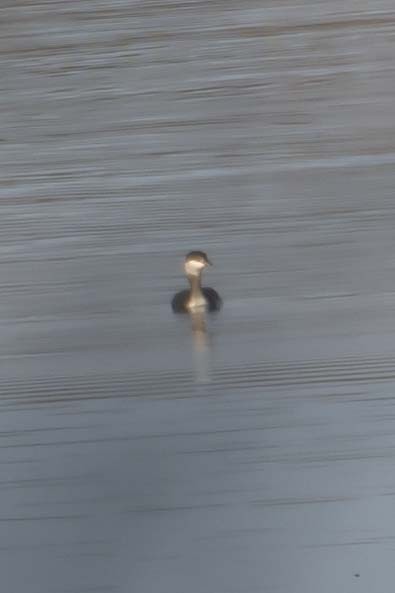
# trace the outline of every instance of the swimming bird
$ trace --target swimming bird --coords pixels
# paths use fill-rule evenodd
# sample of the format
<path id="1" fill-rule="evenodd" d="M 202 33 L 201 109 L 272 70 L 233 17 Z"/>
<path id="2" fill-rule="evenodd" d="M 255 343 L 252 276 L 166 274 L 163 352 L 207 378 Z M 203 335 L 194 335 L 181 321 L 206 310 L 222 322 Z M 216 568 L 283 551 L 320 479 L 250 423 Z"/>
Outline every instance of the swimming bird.
<path id="1" fill-rule="evenodd" d="M 172 307 L 174 312 L 179 313 L 183 313 L 199 311 L 217 311 L 221 308 L 222 302 L 221 298 L 213 288 L 201 286 L 201 276 L 204 269 L 210 265 L 212 265 L 205 252 L 200 251 L 191 251 L 185 256 L 184 269 L 190 285 L 190 288 L 179 292 L 175 294 L 172 300 Z"/>

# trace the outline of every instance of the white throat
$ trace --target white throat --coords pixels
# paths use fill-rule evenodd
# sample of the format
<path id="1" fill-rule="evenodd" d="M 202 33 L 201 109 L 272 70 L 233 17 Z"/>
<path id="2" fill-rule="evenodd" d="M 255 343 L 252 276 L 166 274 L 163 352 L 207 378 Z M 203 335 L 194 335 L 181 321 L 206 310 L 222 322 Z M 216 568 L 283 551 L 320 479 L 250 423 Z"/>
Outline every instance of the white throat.
<path id="1" fill-rule="evenodd" d="M 185 271 L 188 276 L 198 276 L 200 275 L 202 270 L 205 266 L 206 265 L 202 262 L 197 260 L 187 260 L 185 263 Z"/>
<path id="2" fill-rule="evenodd" d="M 189 279 L 191 286 L 190 296 L 187 307 L 191 312 L 204 310 L 207 306 L 207 302 L 200 285 L 200 278 L 202 271 L 205 267 L 205 263 L 198 260 L 190 259 L 185 262 L 185 271 Z"/>

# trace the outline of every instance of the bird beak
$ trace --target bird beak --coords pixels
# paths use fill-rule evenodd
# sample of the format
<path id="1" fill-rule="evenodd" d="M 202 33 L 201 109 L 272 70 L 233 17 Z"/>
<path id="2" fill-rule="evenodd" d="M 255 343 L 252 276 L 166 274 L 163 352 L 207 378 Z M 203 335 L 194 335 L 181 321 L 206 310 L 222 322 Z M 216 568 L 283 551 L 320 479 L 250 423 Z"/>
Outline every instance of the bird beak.
<path id="1" fill-rule="evenodd" d="M 210 261 L 207 257 L 206 262 L 208 266 L 212 266 L 213 265 L 211 261 Z"/>

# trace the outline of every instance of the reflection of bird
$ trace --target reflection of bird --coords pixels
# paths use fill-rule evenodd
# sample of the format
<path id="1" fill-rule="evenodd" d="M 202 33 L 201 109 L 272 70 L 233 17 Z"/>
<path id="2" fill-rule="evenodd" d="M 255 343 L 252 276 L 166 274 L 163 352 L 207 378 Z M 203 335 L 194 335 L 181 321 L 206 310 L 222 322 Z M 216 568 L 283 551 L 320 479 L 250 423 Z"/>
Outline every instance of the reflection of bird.
<path id="1" fill-rule="evenodd" d="M 215 311 L 219 310 L 222 304 L 222 300 L 216 291 L 212 288 L 201 286 L 201 275 L 203 270 L 211 264 L 204 252 L 200 251 L 192 251 L 185 256 L 184 268 L 190 285 L 190 289 L 178 292 L 172 299 L 172 307 L 174 312 L 181 313 L 209 310 L 207 311 Z"/>

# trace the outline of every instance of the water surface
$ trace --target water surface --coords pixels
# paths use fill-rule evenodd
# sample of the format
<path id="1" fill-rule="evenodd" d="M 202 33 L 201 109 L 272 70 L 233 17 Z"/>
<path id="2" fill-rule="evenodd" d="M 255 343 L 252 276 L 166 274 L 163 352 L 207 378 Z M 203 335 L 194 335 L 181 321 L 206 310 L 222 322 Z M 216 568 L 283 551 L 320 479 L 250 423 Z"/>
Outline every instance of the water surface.
<path id="1" fill-rule="evenodd" d="M 1 452 L 0 567 L 7 592 L 50 593 L 334 593 L 387 593 L 391 589 L 394 552 L 395 367 L 394 170 L 395 14 L 390 1 L 361 2 L 197 1 L 14 1 L 1 6 L 0 259 Z M 215 265 L 205 277 L 224 297 L 224 311 L 209 320 L 206 350 L 195 351 L 189 319 L 174 317 L 168 304 L 174 291 L 182 287 L 181 258 L 190 249 L 206 249 Z"/>

